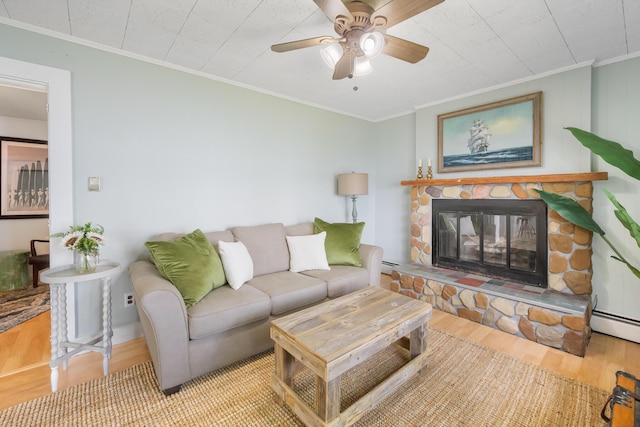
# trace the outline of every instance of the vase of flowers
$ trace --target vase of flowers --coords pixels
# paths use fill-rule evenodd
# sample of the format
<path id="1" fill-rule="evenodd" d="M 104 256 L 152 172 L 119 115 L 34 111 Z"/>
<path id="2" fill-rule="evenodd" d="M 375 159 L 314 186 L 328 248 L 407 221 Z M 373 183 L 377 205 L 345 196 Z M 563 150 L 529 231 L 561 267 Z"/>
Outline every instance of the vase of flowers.
<path id="1" fill-rule="evenodd" d="M 70 226 L 68 230 L 64 232 L 54 234 L 50 237 L 57 237 L 62 238 L 61 242 L 61 246 L 66 249 L 74 252 L 74 263 L 76 271 L 81 274 L 88 273 L 95 271 L 99 262 L 100 247 L 104 244 L 104 236 L 103 238 L 104 229 L 102 226 L 89 222 L 79 226 Z"/>

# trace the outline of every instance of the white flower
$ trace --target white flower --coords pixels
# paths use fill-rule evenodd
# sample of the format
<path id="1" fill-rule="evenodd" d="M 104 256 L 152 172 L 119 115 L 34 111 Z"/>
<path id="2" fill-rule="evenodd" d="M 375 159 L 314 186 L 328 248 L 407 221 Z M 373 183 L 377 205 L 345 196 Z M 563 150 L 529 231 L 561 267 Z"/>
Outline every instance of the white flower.
<path id="1" fill-rule="evenodd" d="M 84 254 L 98 255 L 100 247 L 105 243 L 103 235 L 104 228 L 97 224 L 93 226 L 91 222 L 85 223 L 87 224 L 76 226 L 70 226 L 68 230 L 69 231 L 53 234 L 52 237 L 60 237 L 62 247 L 71 251 L 77 251 Z"/>
<path id="2" fill-rule="evenodd" d="M 73 250 L 77 245 L 79 241 L 82 237 L 83 233 L 79 231 L 78 231 L 67 234 L 61 240 L 61 245 L 64 249 Z"/>
<path id="3" fill-rule="evenodd" d="M 105 244 L 105 240 L 103 235 L 93 232 L 89 232 L 86 237 L 96 242 L 98 246 L 101 246 Z"/>

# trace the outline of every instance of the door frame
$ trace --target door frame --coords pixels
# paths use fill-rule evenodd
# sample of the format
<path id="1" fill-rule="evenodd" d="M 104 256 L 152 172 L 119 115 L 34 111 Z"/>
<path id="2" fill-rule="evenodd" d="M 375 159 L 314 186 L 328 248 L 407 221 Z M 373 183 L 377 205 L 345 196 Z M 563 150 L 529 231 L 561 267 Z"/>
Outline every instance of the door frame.
<path id="1" fill-rule="evenodd" d="M 10 81 L 17 86 L 32 87 L 36 85 L 45 87 L 48 93 L 48 134 L 50 194 L 49 219 L 49 230 L 64 230 L 74 223 L 73 172 L 71 87 L 71 75 L 70 71 L 40 65 L 7 58 L 0 56 L 0 79 Z M 69 338 L 76 338 L 75 284 L 69 284 L 67 288 L 67 321 Z M 72 254 L 55 244 L 50 246 L 50 265 L 54 267 L 70 263 L 72 259 Z"/>

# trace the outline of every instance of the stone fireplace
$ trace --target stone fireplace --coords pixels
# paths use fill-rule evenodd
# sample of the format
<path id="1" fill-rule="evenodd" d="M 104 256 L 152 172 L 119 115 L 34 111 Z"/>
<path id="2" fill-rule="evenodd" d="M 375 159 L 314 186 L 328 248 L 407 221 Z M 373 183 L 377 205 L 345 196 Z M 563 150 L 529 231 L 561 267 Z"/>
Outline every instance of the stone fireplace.
<path id="1" fill-rule="evenodd" d="M 583 356 L 591 334 L 589 325 L 591 310 L 592 276 L 591 253 L 591 233 L 566 221 L 550 208 L 546 212 L 546 259 L 544 263 L 547 288 L 520 280 L 491 274 L 484 271 L 472 271 L 462 272 L 450 266 L 434 266 L 432 256 L 434 252 L 433 219 L 433 200 L 474 200 L 531 201 L 540 199 L 533 189 L 539 189 L 571 197 L 591 212 L 592 206 L 593 180 L 607 180 L 607 173 L 583 173 L 528 176 L 496 177 L 403 181 L 402 186 L 411 186 L 411 263 L 396 267 L 392 274 L 392 289 L 403 294 L 429 302 L 436 308 L 576 355 Z M 458 218 L 456 226 L 462 227 Z"/>

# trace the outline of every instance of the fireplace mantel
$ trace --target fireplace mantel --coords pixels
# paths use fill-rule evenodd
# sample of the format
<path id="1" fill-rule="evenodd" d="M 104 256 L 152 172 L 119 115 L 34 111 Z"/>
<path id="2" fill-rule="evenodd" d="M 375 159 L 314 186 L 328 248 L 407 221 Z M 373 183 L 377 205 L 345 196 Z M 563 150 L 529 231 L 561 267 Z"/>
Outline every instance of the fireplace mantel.
<path id="1" fill-rule="evenodd" d="M 608 172 L 588 172 L 586 173 L 554 174 L 536 175 L 502 176 L 477 177 L 446 179 L 439 179 L 405 180 L 401 181 L 401 186 L 443 186 L 473 184 L 494 184 L 517 183 L 569 182 L 576 182 L 597 181 L 608 180 Z"/>

